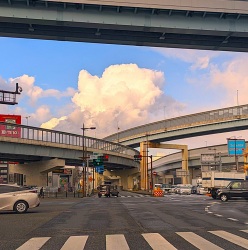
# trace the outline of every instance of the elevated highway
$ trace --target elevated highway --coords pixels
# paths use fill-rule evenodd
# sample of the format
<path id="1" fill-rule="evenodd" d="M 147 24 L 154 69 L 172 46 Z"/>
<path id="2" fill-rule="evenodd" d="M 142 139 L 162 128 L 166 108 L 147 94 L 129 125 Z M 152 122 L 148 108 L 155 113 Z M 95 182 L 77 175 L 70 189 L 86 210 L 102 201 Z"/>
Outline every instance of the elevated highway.
<path id="1" fill-rule="evenodd" d="M 140 146 L 140 143 L 148 140 L 149 141 L 160 143 L 180 139 L 205 135 L 228 132 L 248 129 L 248 104 L 245 105 L 237 106 L 214 110 L 168 119 L 136 127 L 116 133 L 104 138 L 105 140 L 114 141 L 119 141 L 123 145 L 130 146 L 135 148 Z"/>
<path id="2" fill-rule="evenodd" d="M 128 169 L 138 167 L 137 163 L 133 162 L 133 156 L 139 152 L 129 147 L 119 145 L 119 144 L 85 136 L 67 133 L 65 132 L 51 130 L 16 124 L 14 125 L 7 123 L 0 122 L 0 128 L 6 132 L 6 136 L 0 136 L 0 161 L 10 161 L 23 163 L 27 163 L 57 159 L 64 159 L 65 165 L 78 166 L 82 166 L 82 160 L 83 152 L 87 152 L 87 154 L 98 153 L 109 154 L 109 161 L 104 164 L 107 170 Z"/>
<path id="3" fill-rule="evenodd" d="M 248 28 L 247 24 L 248 16 L 248 2 L 240 0 L 199 0 L 195 1 L 189 0 L 178 1 L 166 0 L 115 0 L 113 1 L 105 0 L 5 0 L 0 0 L 0 36 L 68 41 L 131 45 L 157 47 L 183 48 L 196 49 L 232 51 L 248 51 Z"/>

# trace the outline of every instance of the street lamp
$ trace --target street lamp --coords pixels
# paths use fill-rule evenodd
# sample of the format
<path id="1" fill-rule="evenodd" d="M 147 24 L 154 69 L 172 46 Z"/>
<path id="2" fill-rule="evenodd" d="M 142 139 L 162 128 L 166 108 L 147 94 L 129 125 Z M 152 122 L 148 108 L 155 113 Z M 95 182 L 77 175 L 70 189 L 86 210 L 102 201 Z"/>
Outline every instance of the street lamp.
<path id="1" fill-rule="evenodd" d="M 27 127 L 28 125 L 28 119 L 32 116 L 28 116 L 24 117 L 27 119 Z"/>
<path id="2" fill-rule="evenodd" d="M 86 196 L 86 169 L 87 171 L 88 173 L 88 164 L 85 164 L 85 161 L 87 158 L 85 154 L 88 151 L 86 150 L 85 149 L 85 131 L 88 130 L 93 130 L 97 128 L 95 127 L 85 127 L 84 123 L 83 122 L 83 127 L 81 128 L 83 132 L 82 138 L 83 154 L 83 164 L 82 164 L 84 168 L 83 177 L 84 182 L 83 183 L 83 196 Z M 86 161 L 87 163 L 89 162 L 87 161 Z"/>

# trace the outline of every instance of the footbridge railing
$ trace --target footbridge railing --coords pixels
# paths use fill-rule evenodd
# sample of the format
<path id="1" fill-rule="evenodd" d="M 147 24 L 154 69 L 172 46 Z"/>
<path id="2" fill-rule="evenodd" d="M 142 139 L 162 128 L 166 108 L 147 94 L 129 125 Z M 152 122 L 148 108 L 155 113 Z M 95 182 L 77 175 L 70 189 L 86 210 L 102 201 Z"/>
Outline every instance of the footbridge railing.
<path id="1" fill-rule="evenodd" d="M 47 129 L 35 127 L 4 122 L 0 122 L 0 137 L 8 137 L 20 139 L 32 140 L 52 143 L 68 145 L 69 146 L 74 146 L 85 147 L 98 150 L 103 150 L 123 154 L 130 156 L 136 155 L 138 151 L 129 147 L 118 144 L 119 143 L 110 142 L 106 140 L 99 139 L 75 134 L 59 131 Z"/>

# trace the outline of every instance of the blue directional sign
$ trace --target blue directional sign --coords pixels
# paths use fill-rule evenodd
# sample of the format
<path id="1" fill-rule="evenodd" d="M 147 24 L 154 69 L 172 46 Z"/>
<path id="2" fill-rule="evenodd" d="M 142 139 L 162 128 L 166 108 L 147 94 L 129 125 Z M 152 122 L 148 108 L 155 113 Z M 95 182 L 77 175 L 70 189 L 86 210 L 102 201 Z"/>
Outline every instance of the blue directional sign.
<path id="1" fill-rule="evenodd" d="M 96 166 L 95 169 L 96 172 L 100 174 L 103 174 L 104 170 L 104 166 Z"/>
<path id="2" fill-rule="evenodd" d="M 229 156 L 243 155 L 243 151 L 246 147 L 245 140 L 243 139 L 228 139 L 228 152 Z"/>

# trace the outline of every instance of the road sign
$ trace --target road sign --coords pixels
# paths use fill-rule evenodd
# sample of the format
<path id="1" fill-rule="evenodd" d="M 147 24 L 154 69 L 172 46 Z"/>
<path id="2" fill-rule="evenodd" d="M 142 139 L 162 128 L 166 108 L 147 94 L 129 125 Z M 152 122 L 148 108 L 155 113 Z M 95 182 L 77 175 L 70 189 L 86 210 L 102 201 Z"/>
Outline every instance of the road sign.
<path id="1" fill-rule="evenodd" d="M 184 177 L 189 176 L 189 171 L 180 169 L 176 169 L 176 177 Z"/>
<path id="2" fill-rule="evenodd" d="M 92 160 L 97 159 L 98 156 L 93 154 L 94 155 L 90 155 L 90 159 L 94 159 Z"/>

